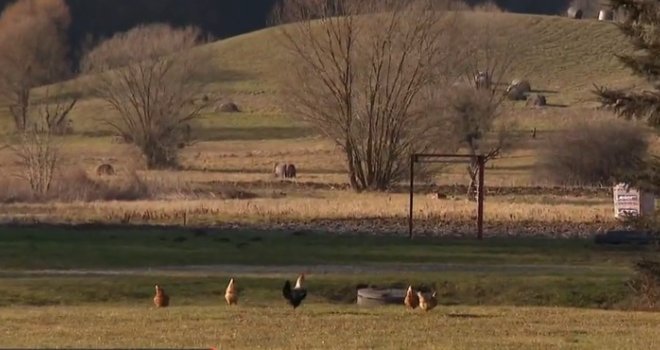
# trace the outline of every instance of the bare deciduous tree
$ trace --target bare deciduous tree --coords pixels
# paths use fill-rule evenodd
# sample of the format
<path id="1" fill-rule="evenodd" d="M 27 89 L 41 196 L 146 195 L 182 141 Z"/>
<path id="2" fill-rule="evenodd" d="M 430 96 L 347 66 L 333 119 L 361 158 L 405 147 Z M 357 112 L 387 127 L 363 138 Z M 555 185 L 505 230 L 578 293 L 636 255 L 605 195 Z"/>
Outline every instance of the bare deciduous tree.
<path id="1" fill-rule="evenodd" d="M 139 26 L 127 32 L 118 34 L 103 42 L 87 54 L 82 65 L 84 71 L 99 73 L 100 82 L 95 86 L 95 91 L 117 114 L 117 118 L 105 118 L 104 122 L 121 137 L 137 146 L 143 154 L 149 168 L 171 167 L 176 165 L 178 151 L 191 142 L 190 123 L 200 116 L 201 110 L 212 102 L 207 99 L 198 100 L 202 86 L 198 81 L 196 75 L 204 64 L 204 56 L 198 52 L 192 53 L 187 51 L 200 43 L 201 33 L 197 28 L 189 27 L 178 29 L 162 24 L 154 24 L 146 26 Z"/>
<path id="2" fill-rule="evenodd" d="M 428 151 L 440 146 L 430 135 L 436 130 L 430 125 L 425 91 L 434 89 L 445 83 L 449 65 L 455 62 L 456 53 L 448 49 L 452 36 L 454 14 L 436 10 L 432 1 L 344 0 L 283 0 L 275 13 L 276 23 L 290 23 L 281 27 L 280 35 L 288 49 L 290 63 L 282 73 L 281 88 L 283 108 L 293 116 L 310 123 L 340 147 L 345 155 L 350 184 L 356 190 L 383 190 L 406 176 L 411 152 Z"/>
<path id="3" fill-rule="evenodd" d="M 57 81 L 68 76 L 70 68 L 67 59 L 67 50 L 66 37 L 70 19 L 69 10 L 64 0 L 20 0 L 5 9 L 0 17 L 0 96 L 8 105 L 17 130 L 23 130 L 27 128 L 29 120 L 30 90 L 35 87 Z"/>
<path id="4" fill-rule="evenodd" d="M 66 96 L 58 89 L 52 94 L 50 88 L 46 88 L 42 97 L 30 103 L 30 109 L 34 111 L 29 116 L 39 122 L 38 128 L 41 130 L 46 130 L 54 135 L 62 135 L 69 134 L 73 132 L 71 121 L 69 117 L 70 113 L 74 108 L 78 101 L 78 95 Z"/>
<path id="5" fill-rule="evenodd" d="M 59 158 L 59 148 L 50 131 L 37 125 L 34 125 L 28 129 L 21 132 L 16 144 L 10 146 L 17 158 L 20 171 L 16 176 L 28 182 L 33 195 L 39 198 L 44 198 L 51 188 Z"/>
<path id="6" fill-rule="evenodd" d="M 475 24 L 474 30 L 469 30 L 469 41 L 466 37 L 467 54 L 462 69 L 465 75 L 465 82 L 461 84 L 455 84 L 453 91 L 446 96 L 445 109 L 440 115 L 443 123 L 451 130 L 460 147 L 465 147 L 474 157 L 467 168 L 470 181 L 468 188 L 468 198 L 472 200 L 476 199 L 478 170 L 477 155 L 482 154 L 487 162 L 500 156 L 502 152 L 511 147 L 515 141 L 514 124 L 501 119 L 503 103 L 506 97 L 504 87 L 508 86 L 506 81 L 515 61 L 515 51 L 511 45 L 506 43 L 497 41 L 493 30 L 486 24 Z"/>

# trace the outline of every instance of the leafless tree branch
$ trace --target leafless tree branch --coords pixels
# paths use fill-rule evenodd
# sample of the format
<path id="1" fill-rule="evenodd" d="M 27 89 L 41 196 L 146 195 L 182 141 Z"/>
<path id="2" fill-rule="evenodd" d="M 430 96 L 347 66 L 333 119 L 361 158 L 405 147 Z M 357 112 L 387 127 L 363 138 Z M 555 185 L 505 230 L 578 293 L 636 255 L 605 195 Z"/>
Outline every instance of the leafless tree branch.
<path id="1" fill-rule="evenodd" d="M 383 190 L 406 176 L 410 154 L 441 147 L 431 136 L 432 128 L 428 116 L 427 90 L 435 89 L 448 80 L 444 75 L 454 70 L 446 68 L 455 62 L 456 51 L 448 50 L 454 28 L 454 16 L 445 11 L 435 11 L 434 1 L 342 0 L 284 0 L 274 13 L 278 23 L 289 23 L 280 28 L 280 37 L 289 54 L 291 63 L 280 79 L 283 107 L 288 113 L 309 123 L 339 146 L 345 155 L 350 184 L 356 190 Z"/>
<path id="2" fill-rule="evenodd" d="M 214 102 L 209 99 L 205 101 L 197 98 L 203 86 L 194 79 L 206 57 L 200 53 L 187 51 L 200 43 L 200 31 L 196 28 L 175 29 L 167 25 L 155 24 L 147 26 L 139 26 L 125 33 L 118 34 L 98 46 L 87 55 L 83 63 L 83 70 L 99 74 L 100 83 L 95 86 L 96 93 L 117 113 L 115 118 L 104 118 L 103 122 L 124 139 L 135 144 L 142 152 L 149 168 L 171 167 L 176 165 L 178 151 L 192 142 L 190 124 L 199 117 L 202 109 Z"/>

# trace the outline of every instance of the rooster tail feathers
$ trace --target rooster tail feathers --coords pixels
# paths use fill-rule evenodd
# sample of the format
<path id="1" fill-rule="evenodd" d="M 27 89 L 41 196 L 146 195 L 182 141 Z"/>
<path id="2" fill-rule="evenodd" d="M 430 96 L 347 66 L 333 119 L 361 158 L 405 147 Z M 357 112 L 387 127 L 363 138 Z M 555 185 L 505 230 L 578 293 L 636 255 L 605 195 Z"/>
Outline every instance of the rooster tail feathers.
<path id="1" fill-rule="evenodd" d="M 284 298 L 288 299 L 289 301 L 291 298 L 291 284 L 289 280 L 286 280 L 284 285 L 282 291 Z"/>

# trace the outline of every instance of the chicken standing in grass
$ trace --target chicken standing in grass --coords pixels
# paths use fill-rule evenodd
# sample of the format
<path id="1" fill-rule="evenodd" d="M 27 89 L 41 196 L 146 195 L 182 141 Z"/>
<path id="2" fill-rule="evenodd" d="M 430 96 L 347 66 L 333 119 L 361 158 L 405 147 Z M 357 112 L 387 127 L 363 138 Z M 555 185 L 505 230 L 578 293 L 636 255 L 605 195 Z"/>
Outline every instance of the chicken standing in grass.
<path id="1" fill-rule="evenodd" d="M 435 290 L 430 297 L 425 297 L 422 293 L 418 291 L 417 293 L 419 300 L 419 305 L 421 309 L 425 311 L 429 311 L 436 307 L 437 305 L 437 294 Z"/>
<path id="2" fill-rule="evenodd" d="M 156 293 L 156 294 L 153 299 L 154 303 L 158 309 L 160 307 L 165 307 L 169 306 L 169 297 L 165 292 L 159 285 L 155 285 Z"/>
<path id="3" fill-rule="evenodd" d="M 225 299 L 228 305 L 233 305 L 237 304 L 238 300 L 238 294 L 235 285 L 234 279 L 232 278 L 231 278 L 225 292 Z"/>
<path id="4" fill-rule="evenodd" d="M 412 288 L 412 286 L 409 286 L 406 292 L 405 298 L 404 299 L 404 303 L 407 308 L 414 309 L 418 306 L 420 302 L 419 298 L 415 293 Z"/>
<path id="5" fill-rule="evenodd" d="M 306 289 L 303 286 L 304 278 L 304 274 L 301 274 L 298 278 L 295 285 L 293 289 L 291 288 L 291 284 L 289 280 L 286 280 L 282 291 L 284 297 L 295 310 L 302 302 L 305 298 L 307 293 Z"/>

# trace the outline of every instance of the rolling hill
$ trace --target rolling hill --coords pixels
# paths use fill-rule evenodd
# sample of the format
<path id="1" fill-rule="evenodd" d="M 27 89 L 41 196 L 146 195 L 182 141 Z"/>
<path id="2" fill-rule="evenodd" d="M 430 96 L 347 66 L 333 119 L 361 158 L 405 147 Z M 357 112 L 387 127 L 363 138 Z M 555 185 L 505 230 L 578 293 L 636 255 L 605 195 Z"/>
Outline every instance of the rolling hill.
<path id="1" fill-rule="evenodd" d="M 523 77 L 531 81 L 533 89 L 543 91 L 547 94 L 551 103 L 577 107 L 593 103 L 592 89 L 594 84 L 629 86 L 637 81 L 620 64 L 615 56 L 630 49 L 614 23 L 591 20 L 575 20 L 554 16 L 470 12 L 465 13 L 464 30 L 469 32 L 475 24 L 486 26 L 506 48 L 513 48 L 516 52 L 516 63 L 510 78 Z M 247 126 L 282 125 L 290 123 L 278 112 L 276 100 L 276 74 L 281 66 L 287 64 L 285 51 L 279 38 L 279 29 L 275 27 L 261 30 L 208 44 L 197 49 L 207 51 L 212 59 L 208 62 L 209 74 L 204 77 L 210 91 L 237 102 L 246 113 L 239 123 Z M 98 134 L 98 124 L 86 117 L 106 112 L 97 100 L 88 99 L 81 102 L 72 115 L 76 131 L 90 135 Z M 69 88 L 78 89 L 83 79 L 63 84 Z M 6 112 L 3 124 L 9 127 Z"/>

